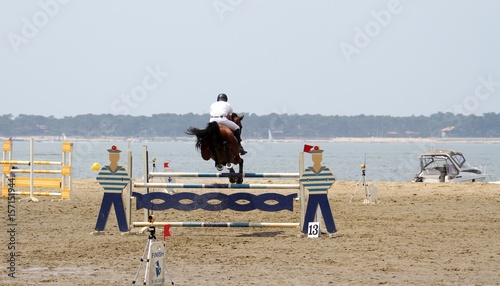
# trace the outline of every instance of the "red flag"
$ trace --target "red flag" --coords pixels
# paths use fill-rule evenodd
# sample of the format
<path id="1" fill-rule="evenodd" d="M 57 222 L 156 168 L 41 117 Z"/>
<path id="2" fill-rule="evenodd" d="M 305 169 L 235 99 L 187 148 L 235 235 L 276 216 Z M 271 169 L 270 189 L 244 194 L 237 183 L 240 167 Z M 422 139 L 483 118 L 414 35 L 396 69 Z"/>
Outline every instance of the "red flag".
<path id="1" fill-rule="evenodd" d="M 164 241 L 167 236 L 171 236 L 170 231 L 171 224 L 170 226 L 170 224 L 166 224 L 165 226 L 164 224 Z"/>
<path id="2" fill-rule="evenodd" d="M 318 148 L 320 147 L 316 145 L 317 146 L 307 145 L 308 144 L 304 145 L 304 152 L 309 153 L 319 153 L 324 151 Z"/>
<path id="3" fill-rule="evenodd" d="M 318 147 L 320 146 L 314 146 L 305 144 L 304 147 L 304 152 L 309 153 L 320 153 L 323 151 Z"/>
<path id="4" fill-rule="evenodd" d="M 303 150 L 304 152 L 308 153 L 312 150 L 314 146 L 305 144 L 304 146 L 304 150 Z"/>

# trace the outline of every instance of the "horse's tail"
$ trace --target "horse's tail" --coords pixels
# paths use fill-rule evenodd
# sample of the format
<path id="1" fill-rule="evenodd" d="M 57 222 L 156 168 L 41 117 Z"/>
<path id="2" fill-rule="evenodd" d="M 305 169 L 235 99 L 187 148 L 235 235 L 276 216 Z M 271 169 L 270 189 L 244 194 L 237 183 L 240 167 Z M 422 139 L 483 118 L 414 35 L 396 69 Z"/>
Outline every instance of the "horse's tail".
<path id="1" fill-rule="evenodd" d="M 219 125 L 217 122 L 211 122 L 207 124 L 207 129 L 206 127 L 207 133 L 209 133 L 211 135 L 216 135 L 216 137 L 219 133 L 220 132 Z"/>
<path id="2" fill-rule="evenodd" d="M 194 135 L 197 137 L 197 141 L 195 145 L 196 149 L 201 149 L 202 144 L 208 139 L 212 138 L 214 136 L 218 136 L 219 132 L 219 126 L 217 122 L 210 122 L 205 129 L 199 129 L 195 127 L 189 127 L 186 132 L 186 134 L 190 135 Z"/>

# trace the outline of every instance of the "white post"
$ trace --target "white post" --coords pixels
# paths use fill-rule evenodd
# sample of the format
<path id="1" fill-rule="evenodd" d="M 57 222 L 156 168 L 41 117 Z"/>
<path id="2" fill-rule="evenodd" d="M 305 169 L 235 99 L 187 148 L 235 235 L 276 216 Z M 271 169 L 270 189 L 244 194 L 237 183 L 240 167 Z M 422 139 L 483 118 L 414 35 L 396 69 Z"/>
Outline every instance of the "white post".
<path id="1" fill-rule="evenodd" d="M 72 165 L 72 159 L 73 145 L 71 148 L 71 151 L 69 152 L 68 165 L 70 169 L 68 177 L 68 189 L 70 198 L 71 198 L 72 186 L 72 172 L 73 174 Z M 65 154 L 65 152 L 62 153 Z M 72 142 L 71 144 L 73 144 Z"/>
<path id="2" fill-rule="evenodd" d="M 64 165 L 65 167 L 66 161 L 66 155 L 62 147 L 61 149 L 62 153 L 61 162 L 61 196 L 62 198 L 62 192 L 65 188 L 66 184 L 65 176 L 63 170 Z"/>
<path id="3" fill-rule="evenodd" d="M 299 193 L 300 213 L 300 228 L 302 232 L 305 216 L 305 191 L 303 185 L 299 183 L 300 187 L 299 188 Z M 304 171 L 304 152 L 300 152 L 299 155 L 299 181 Z"/>
<path id="4" fill-rule="evenodd" d="M 133 172 L 132 168 L 133 164 L 132 159 L 131 142 L 129 139 L 127 147 L 127 169 L 129 176 L 130 179 L 127 191 L 124 191 L 125 197 L 125 201 L 126 219 L 128 227 L 129 232 L 130 231 L 132 227 L 131 215 L 132 195 L 132 174 Z"/>
<path id="5" fill-rule="evenodd" d="M 12 155 L 13 145 L 11 141 L 10 143 L 10 150 L 3 150 L 3 161 L 12 161 Z M 9 175 L 9 179 L 11 173 L 5 174 L 2 171 L 2 188 L 8 185 L 7 180 L 7 175 Z M 8 171 L 10 171 L 12 170 L 12 166 L 10 166 L 11 170 Z M 6 142 L 3 143 L 6 144 Z"/>
<path id="6" fill-rule="evenodd" d="M 29 161 L 30 167 L 30 197 L 28 200 L 37 202 L 39 200 L 38 199 L 34 197 L 34 153 L 34 139 L 32 138 L 30 138 L 30 163 Z"/>
<path id="7" fill-rule="evenodd" d="M 149 176 L 148 159 L 149 161 L 147 145 L 143 145 L 143 152 L 144 152 L 143 156 L 144 160 L 143 165 L 144 166 L 143 170 L 144 174 L 143 175 L 144 183 L 146 183 L 147 184 L 149 180 Z M 144 222 L 148 222 L 149 211 L 146 207 L 144 210 Z M 149 189 L 147 186 L 146 188 L 146 192 L 147 194 L 149 193 Z"/>

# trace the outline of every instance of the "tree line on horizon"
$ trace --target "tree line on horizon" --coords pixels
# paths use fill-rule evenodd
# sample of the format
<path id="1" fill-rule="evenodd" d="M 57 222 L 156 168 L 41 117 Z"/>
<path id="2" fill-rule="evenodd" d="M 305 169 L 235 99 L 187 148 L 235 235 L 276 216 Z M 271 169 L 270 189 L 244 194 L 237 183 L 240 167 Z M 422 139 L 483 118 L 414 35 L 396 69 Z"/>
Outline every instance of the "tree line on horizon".
<path id="1" fill-rule="evenodd" d="M 441 112 L 427 116 L 415 116 L 399 117 L 370 115 L 338 116 L 283 114 L 272 114 L 266 115 L 244 114 L 242 137 L 252 139 L 268 139 L 270 134 L 273 139 L 301 138 L 312 139 L 310 138 L 323 139 L 341 137 L 357 137 L 362 138 L 373 137 L 419 138 L 442 137 L 450 137 L 465 138 L 469 137 L 500 138 L 500 113 L 486 113 L 481 116 L 446 113 Z M 209 119 L 209 114 L 171 114 L 167 113 L 148 116 L 117 115 L 107 114 L 96 115 L 92 114 L 69 116 L 62 118 L 48 117 L 37 115 L 18 115 L 6 114 L 0 116 L 0 136 L 6 137 L 19 136 L 61 136 L 91 138 L 114 137 L 144 138 L 163 137 L 177 138 L 189 136 L 184 132 L 192 126 L 204 129 Z"/>

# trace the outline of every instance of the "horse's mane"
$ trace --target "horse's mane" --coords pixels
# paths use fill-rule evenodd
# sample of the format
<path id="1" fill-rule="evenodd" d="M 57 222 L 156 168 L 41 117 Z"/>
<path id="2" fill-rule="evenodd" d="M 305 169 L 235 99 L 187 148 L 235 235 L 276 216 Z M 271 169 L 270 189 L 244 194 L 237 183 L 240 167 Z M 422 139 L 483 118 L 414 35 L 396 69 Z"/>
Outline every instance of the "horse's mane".
<path id="1" fill-rule="evenodd" d="M 242 128 L 241 122 L 243 119 L 244 115 L 240 117 L 237 113 L 232 113 L 230 117 L 229 119 L 228 117 L 229 120 L 239 125 L 241 129 L 241 126 Z M 238 121 L 234 120 L 237 119 L 238 119 Z"/>

